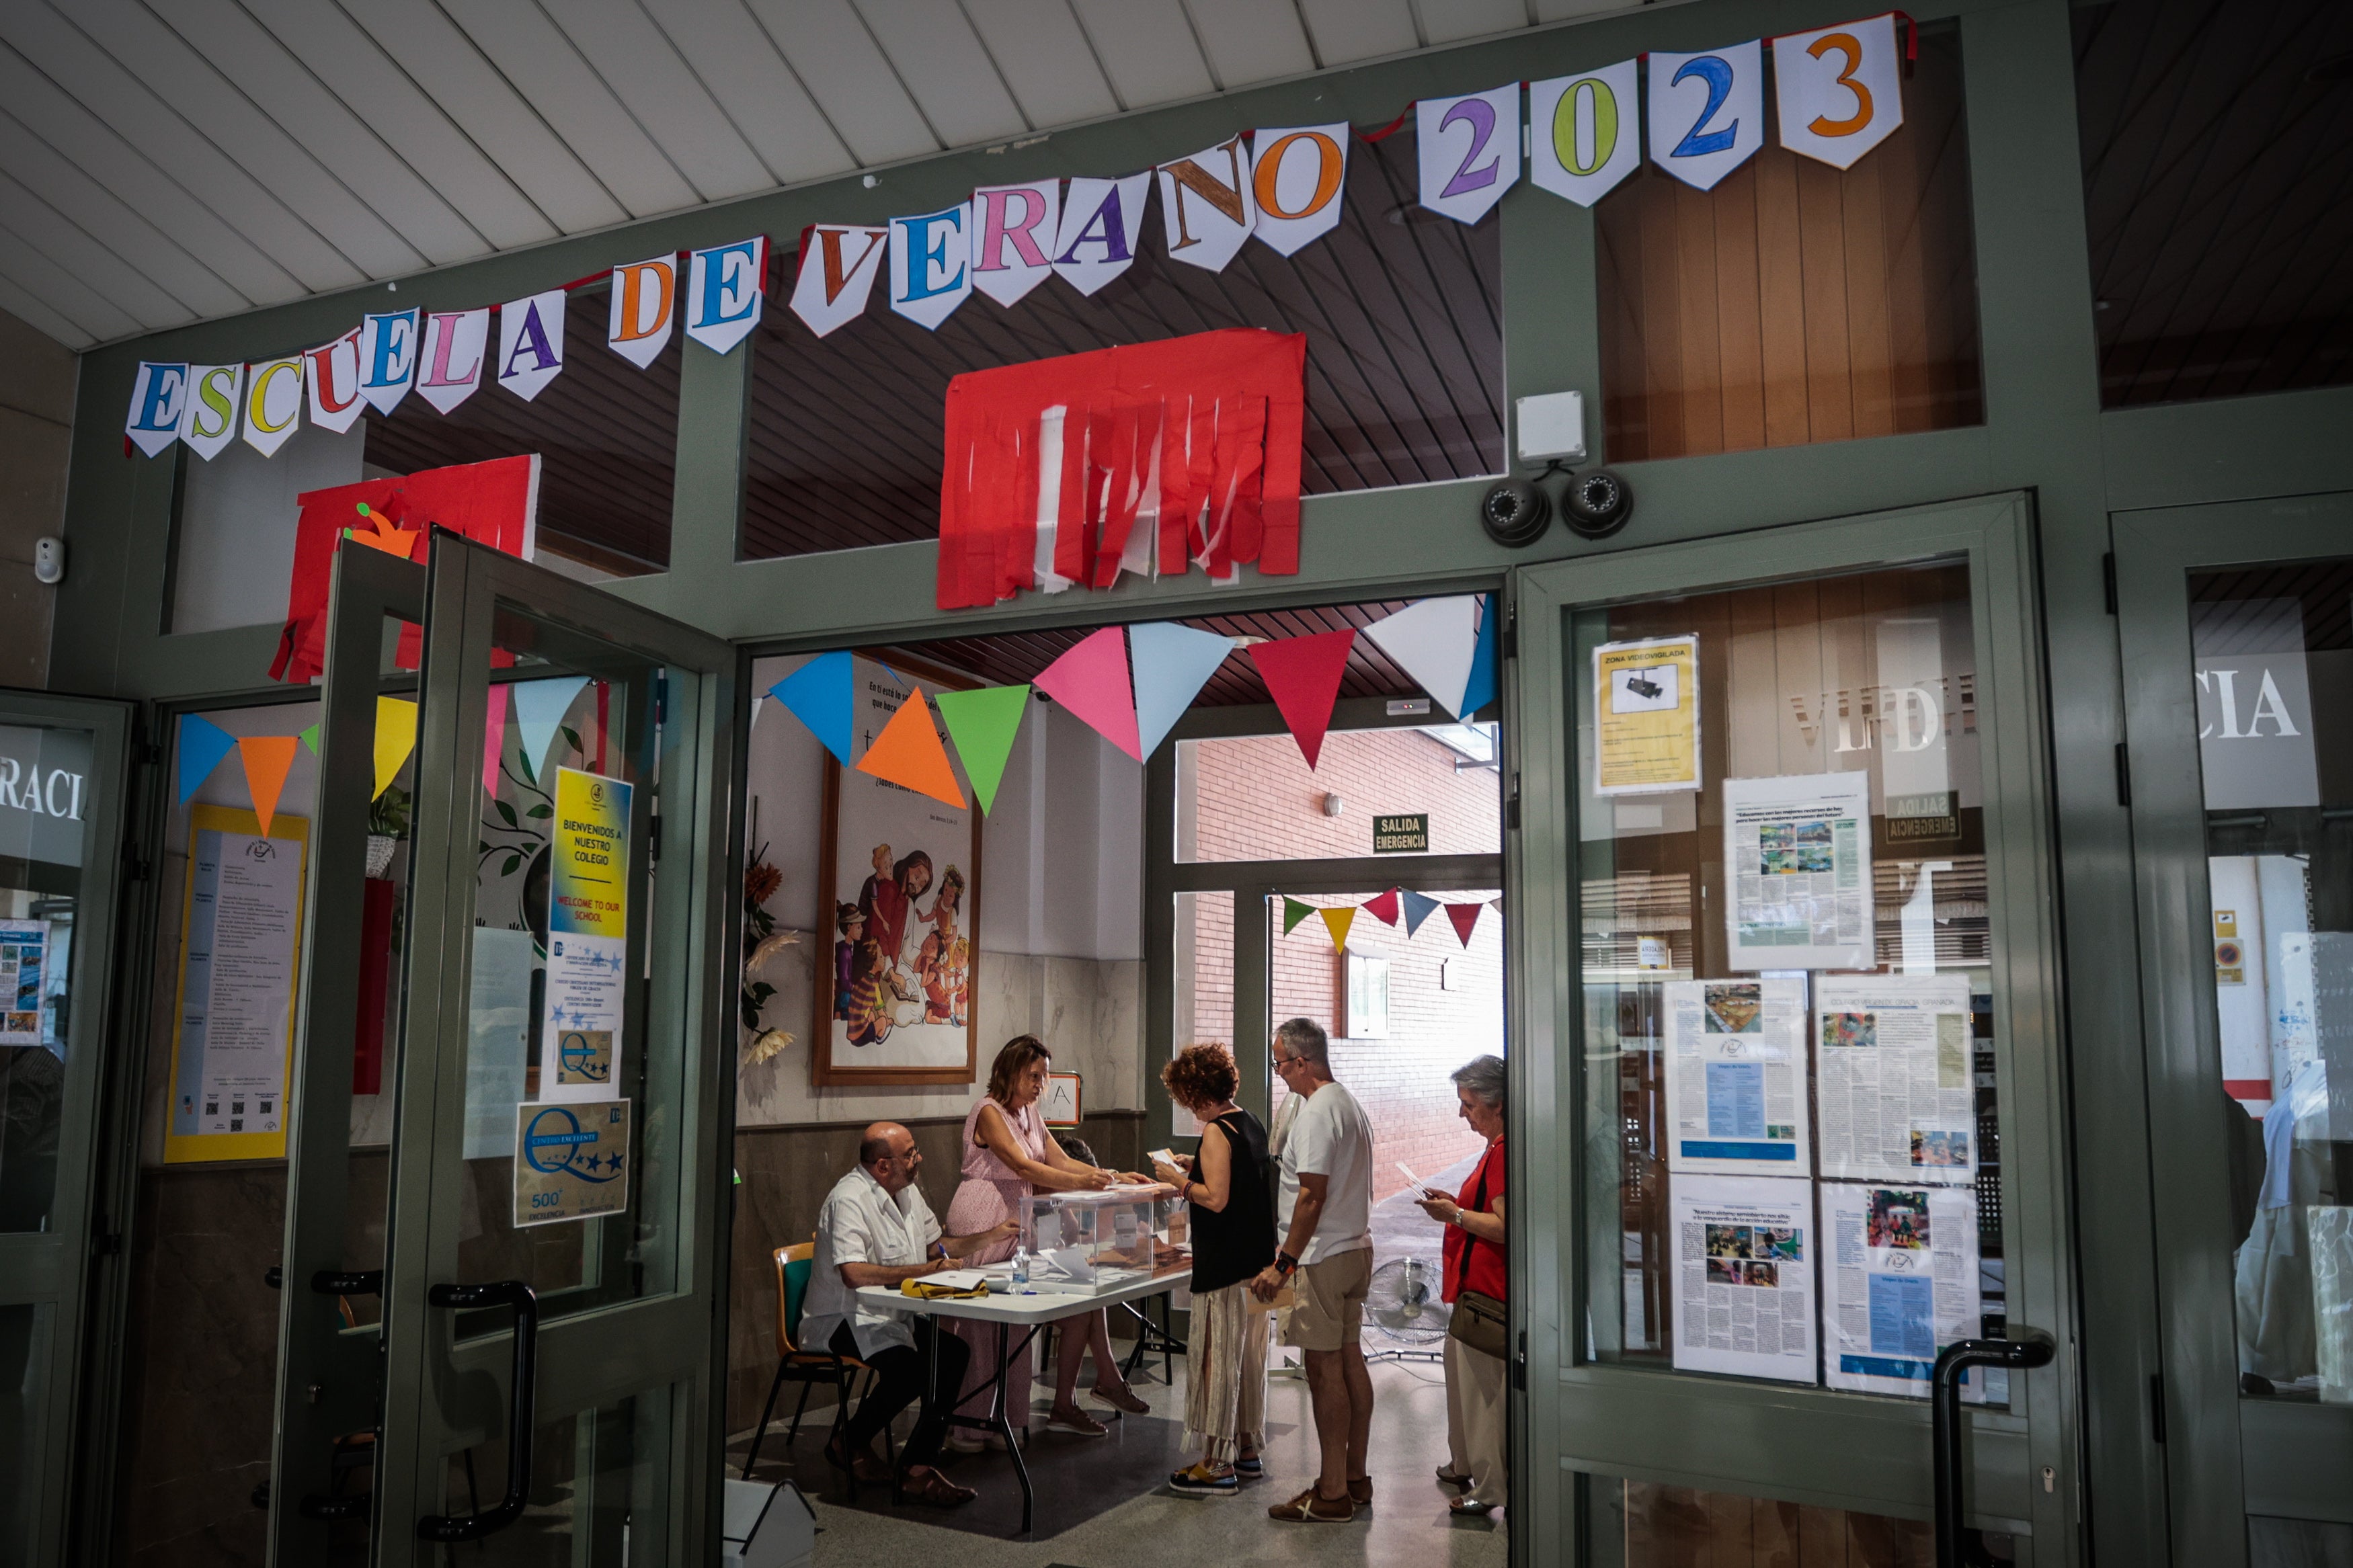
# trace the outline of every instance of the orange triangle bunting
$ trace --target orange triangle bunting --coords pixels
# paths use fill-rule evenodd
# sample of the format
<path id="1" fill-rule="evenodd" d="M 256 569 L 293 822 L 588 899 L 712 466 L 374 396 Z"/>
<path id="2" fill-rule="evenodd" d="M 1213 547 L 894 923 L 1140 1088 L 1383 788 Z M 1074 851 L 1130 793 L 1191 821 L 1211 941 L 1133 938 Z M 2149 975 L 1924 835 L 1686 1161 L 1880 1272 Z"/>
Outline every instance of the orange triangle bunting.
<path id="1" fill-rule="evenodd" d="M 966 804 L 921 689 L 917 688 L 875 738 L 855 768 L 881 779 L 961 808 Z"/>
<path id="2" fill-rule="evenodd" d="M 261 837 L 269 837 L 272 819 L 301 742 L 298 735 L 242 737 L 237 742 L 246 776 Z"/>

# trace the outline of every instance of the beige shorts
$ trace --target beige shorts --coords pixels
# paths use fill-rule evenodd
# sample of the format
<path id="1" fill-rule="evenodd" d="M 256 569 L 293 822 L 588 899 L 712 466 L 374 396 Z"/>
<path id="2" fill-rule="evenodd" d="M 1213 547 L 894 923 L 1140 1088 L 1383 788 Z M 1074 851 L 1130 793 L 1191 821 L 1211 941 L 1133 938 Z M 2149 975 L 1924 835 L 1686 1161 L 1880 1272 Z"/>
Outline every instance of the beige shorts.
<path id="1" fill-rule="evenodd" d="M 1369 1248 L 1357 1248 L 1297 1268 L 1291 1280 L 1298 1300 L 1284 1332 L 1285 1344 L 1307 1351 L 1332 1352 L 1357 1343 L 1372 1271 L 1373 1253 Z"/>

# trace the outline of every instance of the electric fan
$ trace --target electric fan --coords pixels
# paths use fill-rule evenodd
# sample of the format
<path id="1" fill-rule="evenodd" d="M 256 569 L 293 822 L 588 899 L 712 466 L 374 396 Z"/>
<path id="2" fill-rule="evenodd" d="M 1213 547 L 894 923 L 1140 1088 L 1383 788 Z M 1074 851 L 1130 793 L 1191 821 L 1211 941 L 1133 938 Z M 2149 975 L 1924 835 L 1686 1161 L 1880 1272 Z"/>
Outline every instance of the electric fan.
<path id="1" fill-rule="evenodd" d="M 1377 1357 L 1401 1359 L 1409 1353 L 1416 1359 L 1440 1360 L 1440 1343 L 1447 1334 L 1451 1308 L 1441 1300 L 1440 1266 L 1410 1256 L 1382 1263 L 1372 1277 L 1364 1311 L 1369 1322 L 1398 1349 L 1370 1352 Z"/>

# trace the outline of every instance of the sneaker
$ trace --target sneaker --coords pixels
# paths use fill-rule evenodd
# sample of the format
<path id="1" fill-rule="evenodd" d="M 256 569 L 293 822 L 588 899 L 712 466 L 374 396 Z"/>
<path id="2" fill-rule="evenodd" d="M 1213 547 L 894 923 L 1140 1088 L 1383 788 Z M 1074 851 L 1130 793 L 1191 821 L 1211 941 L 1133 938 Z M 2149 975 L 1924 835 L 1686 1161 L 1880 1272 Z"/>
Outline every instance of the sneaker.
<path id="1" fill-rule="evenodd" d="M 1109 1436 L 1109 1428 L 1076 1408 L 1067 1410 L 1058 1409 L 1050 1414 L 1046 1426 L 1046 1430 L 1089 1437 L 1103 1437 Z"/>
<path id="2" fill-rule="evenodd" d="M 1369 1476 L 1350 1479 L 1348 1485 L 1351 1500 L 1357 1507 L 1370 1507 L 1374 1500 L 1373 1483 Z"/>
<path id="3" fill-rule="evenodd" d="M 1189 1495 L 1214 1496 L 1233 1496 L 1239 1492 L 1239 1479 L 1232 1470 L 1216 1471 L 1199 1462 L 1171 1474 L 1168 1481 L 1172 1490 Z"/>
<path id="4" fill-rule="evenodd" d="M 1321 1498 L 1315 1486 L 1312 1486 L 1287 1501 L 1269 1508 L 1269 1518 L 1280 1521 L 1301 1522 L 1351 1522 L 1356 1515 L 1356 1505 L 1351 1499 L 1327 1500 Z"/>

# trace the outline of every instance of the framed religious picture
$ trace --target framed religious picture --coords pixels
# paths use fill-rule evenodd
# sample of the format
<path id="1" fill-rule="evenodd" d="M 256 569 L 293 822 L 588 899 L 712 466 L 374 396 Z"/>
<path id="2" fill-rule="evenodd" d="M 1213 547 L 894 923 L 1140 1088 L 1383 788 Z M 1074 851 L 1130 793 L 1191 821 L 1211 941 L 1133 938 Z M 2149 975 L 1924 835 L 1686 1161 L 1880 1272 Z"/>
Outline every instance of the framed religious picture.
<path id="1" fill-rule="evenodd" d="M 981 816 L 960 766 L 955 772 L 968 804 L 958 807 L 841 764 L 826 758 L 819 871 L 821 928 L 814 991 L 811 1079 L 816 1086 L 962 1085 L 975 1082 L 979 1041 L 973 999 L 978 958 L 977 921 L 983 887 Z M 853 658 L 852 755 L 860 755 L 920 686 L 926 691 L 969 689 L 976 681 L 890 651 L 887 662 L 863 651 Z M 928 716 L 944 748 L 946 732 L 934 706 Z"/>

